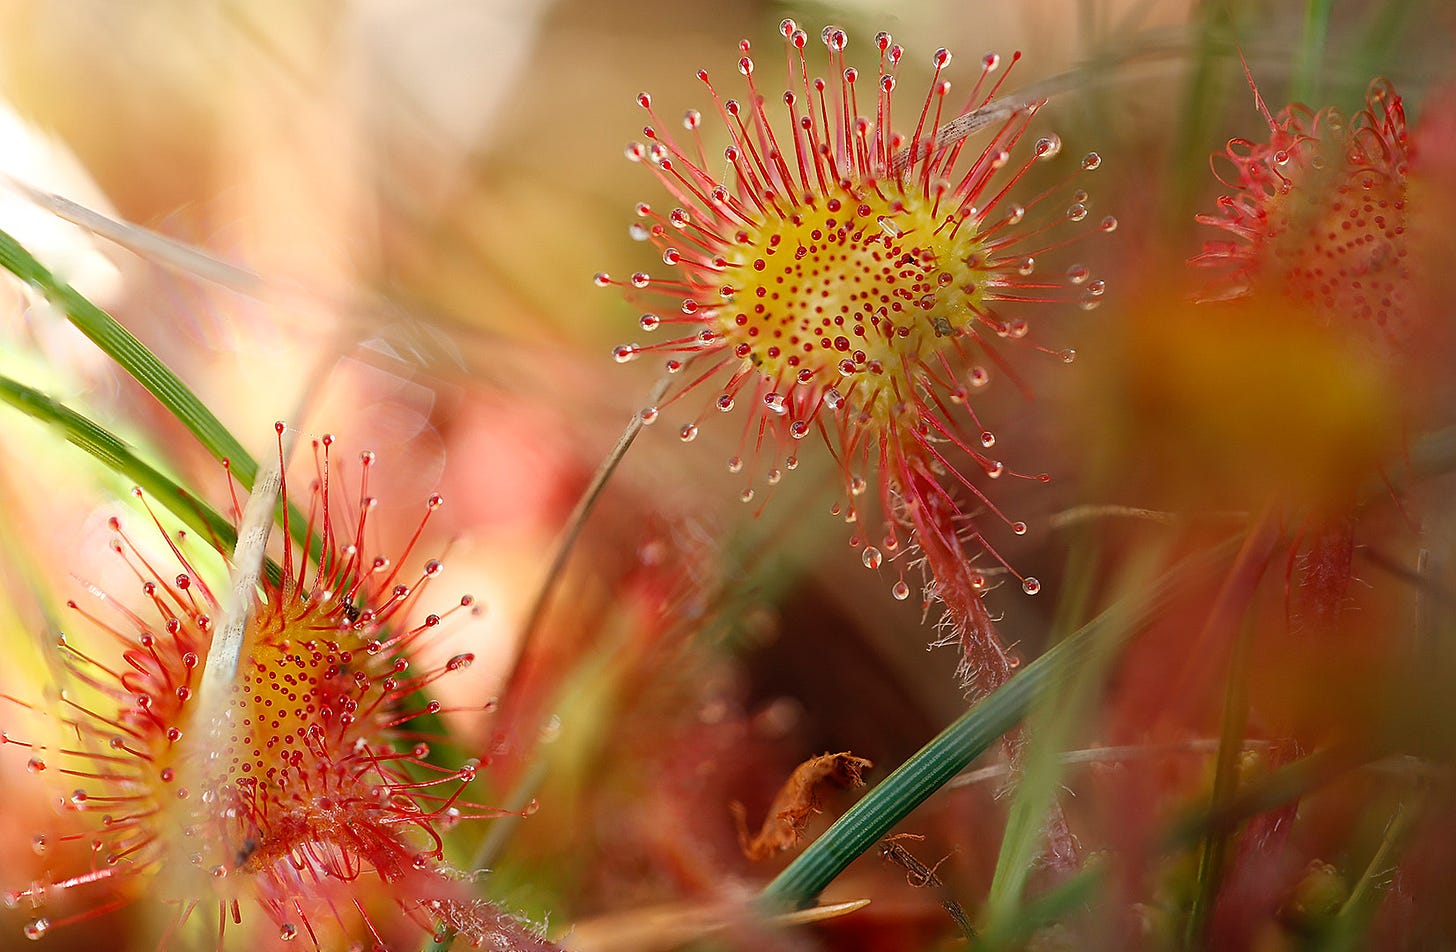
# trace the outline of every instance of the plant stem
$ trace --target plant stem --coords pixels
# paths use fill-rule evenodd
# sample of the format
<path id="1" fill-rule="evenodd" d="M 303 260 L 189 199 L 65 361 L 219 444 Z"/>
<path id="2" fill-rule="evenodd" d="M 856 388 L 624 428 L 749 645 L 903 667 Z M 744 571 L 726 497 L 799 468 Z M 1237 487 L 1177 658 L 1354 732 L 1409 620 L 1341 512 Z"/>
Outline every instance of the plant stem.
<path id="1" fill-rule="evenodd" d="M 770 908 L 805 905 L 813 901 L 845 868 L 1021 720 L 1035 703 L 1060 685 L 1096 647 L 1106 650 L 1126 639 L 1183 583 L 1230 551 L 1231 541 L 1189 558 L 1149 584 L 1136 589 L 1033 662 L 949 726 L 851 808 L 764 889 L 759 899 Z"/>
<path id="2" fill-rule="evenodd" d="M 1332 0 L 1306 0 L 1302 42 L 1291 98 L 1296 101 L 1312 103 L 1318 98 L 1321 90 L 1320 63 L 1328 35 Z"/>

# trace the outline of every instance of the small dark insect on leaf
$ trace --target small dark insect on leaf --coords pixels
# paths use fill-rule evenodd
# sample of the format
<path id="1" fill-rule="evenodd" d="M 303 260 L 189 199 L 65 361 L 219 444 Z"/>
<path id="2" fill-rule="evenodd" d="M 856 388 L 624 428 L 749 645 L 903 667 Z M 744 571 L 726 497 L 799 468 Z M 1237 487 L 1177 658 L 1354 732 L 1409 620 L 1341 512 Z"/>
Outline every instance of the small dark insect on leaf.
<path id="1" fill-rule="evenodd" d="M 774 798 L 763 824 L 757 835 L 749 835 L 744 805 L 737 802 L 729 804 L 737 825 L 740 844 L 745 856 L 752 861 L 760 861 L 790 848 L 798 841 L 811 815 L 820 811 L 820 791 L 826 786 L 849 788 L 862 785 L 862 771 L 873 766 L 871 762 L 845 752 L 817 756 L 799 765 Z"/>
<path id="2" fill-rule="evenodd" d="M 346 621 L 350 624 L 354 624 L 361 617 L 362 609 L 354 604 L 352 598 L 346 598 L 343 603 L 342 613 Z"/>

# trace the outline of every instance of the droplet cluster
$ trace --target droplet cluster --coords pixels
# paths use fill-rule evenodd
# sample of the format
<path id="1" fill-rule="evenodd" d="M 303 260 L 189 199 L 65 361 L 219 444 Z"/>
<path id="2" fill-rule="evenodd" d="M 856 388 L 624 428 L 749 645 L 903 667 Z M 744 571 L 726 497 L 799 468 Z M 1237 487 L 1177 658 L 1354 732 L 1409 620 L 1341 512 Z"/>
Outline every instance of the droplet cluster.
<path id="1" fill-rule="evenodd" d="M 1116 219 L 1092 214 L 1090 196 L 1072 182 L 1102 164 L 1095 152 L 1070 165 L 1057 184 L 1025 199 L 1015 195 L 1036 162 L 1057 163 L 1064 143 L 1053 134 L 1022 145 L 1043 102 L 1003 96 L 1006 70 L 995 53 L 982 58 L 967 96 L 951 97 L 949 50 L 934 52 L 929 90 L 903 114 L 896 91 L 904 51 L 886 32 L 874 36 L 877 71 L 863 73 L 845 59 L 850 37 L 834 25 L 821 32 L 829 72 L 811 77 L 806 32 L 787 19 L 781 24 L 791 81 L 780 96 L 761 92 L 749 43 L 741 42 L 738 68 L 747 89 L 742 99 L 724 97 L 705 69 L 698 72 L 729 141 L 713 158 L 701 135 L 702 113 L 689 112 L 680 136 L 661 121 L 647 92 L 637 98 L 650 120 L 626 157 L 648 166 L 676 204 L 665 210 L 639 202 L 632 236 L 656 245 L 667 271 L 594 278 L 649 306 L 638 325 L 658 339 L 620 344 L 612 353 L 620 363 L 655 354 L 686 379 L 665 403 L 644 409 L 642 422 L 654 423 L 688 392 L 707 391 L 706 408 L 673 426 L 684 442 L 696 439 L 705 415 L 747 407 L 742 444 L 772 457 L 761 470 L 749 470 L 743 501 L 755 500 L 754 480 L 796 468 L 798 442 L 818 431 L 842 467 L 846 501 L 838 511 L 851 523 L 881 522 L 884 540 L 855 535 L 865 565 L 874 568 L 906 551 L 904 507 L 919 505 L 922 492 L 968 492 L 978 506 L 1011 525 L 984 495 L 982 482 L 1012 471 L 987 451 L 997 442 L 972 411 L 969 397 L 990 382 L 1001 343 L 1032 338 L 1031 346 L 1070 362 L 1073 353 L 1036 344 L 1025 305 L 1057 301 L 1095 308 L 1106 289 L 1085 264 L 1049 268 L 1044 259 L 1089 236 L 1115 231 Z M 894 592 L 908 594 L 902 559 Z M 743 470 L 742 451 L 730 461 L 730 471 Z"/>
<path id="2" fill-rule="evenodd" d="M 339 899 L 387 888 L 404 915 L 431 929 L 423 903 L 451 892 L 442 865 L 441 832 L 459 819 L 498 815 L 498 811 L 461 798 L 480 763 L 448 768 L 431 763 L 429 746 L 404 730 L 418 716 L 442 709 L 423 693 L 436 679 L 470 665 L 467 653 L 412 673 L 411 658 L 447 615 L 474 610 L 468 595 L 448 611 L 411 622 L 420 594 L 444 568 L 434 559 L 407 578 L 403 567 L 441 498 L 434 495 L 399 561 L 368 553 L 365 529 L 376 501 L 367 492 L 373 454 L 362 454 L 359 496 L 343 507 L 330 494 L 330 436 L 315 442 L 316 474 L 307 534 L 261 589 L 246 631 L 241 668 L 218 728 L 201 721 L 197 692 L 219 610 L 218 598 L 188 556 L 186 539 L 167 541 L 180 571 L 162 571 L 113 518 L 114 551 L 136 570 L 145 609 L 90 610 L 69 603 L 109 644 L 84 648 L 63 636 L 59 647 L 76 681 L 89 687 L 84 702 L 63 691 L 64 731 L 82 741 L 51 752 L 5 737 L 7 743 L 29 747 L 31 773 L 47 772 L 48 757 L 80 785 L 63 803 L 81 828 L 58 836 L 36 835 L 38 853 L 55 840 L 91 841 L 94 869 L 6 894 L 7 903 L 41 907 L 61 890 L 86 890 L 95 902 L 64 919 L 37 917 L 25 931 L 30 938 L 146 896 L 170 904 L 173 930 L 207 919 L 211 935 L 241 920 L 243 904 L 256 905 L 285 941 L 306 935 L 313 947 L 328 946 L 319 929 L 337 928 Z"/>

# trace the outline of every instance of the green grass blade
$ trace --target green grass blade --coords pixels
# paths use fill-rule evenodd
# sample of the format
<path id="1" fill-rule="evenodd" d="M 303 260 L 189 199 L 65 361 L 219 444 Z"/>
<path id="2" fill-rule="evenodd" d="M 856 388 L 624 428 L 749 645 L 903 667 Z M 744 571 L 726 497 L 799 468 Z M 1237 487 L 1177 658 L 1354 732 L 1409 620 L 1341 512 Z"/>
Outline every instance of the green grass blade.
<path id="1" fill-rule="evenodd" d="M 1302 41 L 1291 98 L 1317 108 L 1322 90 L 1321 67 L 1325 46 L 1328 39 L 1332 0 L 1306 0 Z"/>
<path id="2" fill-rule="evenodd" d="M 126 442 L 87 418 L 40 392 L 7 377 L 0 376 L 0 399 L 30 416 L 59 430 L 69 442 L 91 454 L 109 469 L 124 476 L 193 530 L 230 546 L 237 541 L 232 524 L 219 513 L 144 461 Z"/>
<path id="3" fill-rule="evenodd" d="M 86 417 L 57 402 L 47 395 L 7 377 L 0 376 L 0 400 L 59 431 L 68 441 L 94 457 L 110 470 L 130 480 L 150 498 L 163 506 L 189 528 L 223 548 L 230 548 L 236 543 L 236 531 L 230 521 L 200 499 L 143 460 L 129 444 Z M 269 578 L 276 582 L 281 575 L 281 569 L 271 560 L 265 565 Z"/>
<path id="4" fill-rule="evenodd" d="M 1012 931 L 1011 925 L 1024 919 L 1023 893 L 1036 858 L 1046 842 L 1045 832 L 1050 815 L 1058 806 L 1058 797 L 1065 766 L 1062 753 L 1086 719 L 1102 685 L 1106 666 L 1116 652 L 1110 650 L 1095 653 L 1094 660 L 1075 671 L 1057 675 L 1067 687 L 1046 698 L 1030 716 L 1027 738 L 1019 754 L 1020 769 L 983 914 L 983 948 L 997 948 Z M 1095 539 L 1085 526 L 1076 535 L 1079 544 L 1073 544 L 1053 630 L 1059 635 L 1074 629 L 1087 616 L 1093 593 L 1098 557 Z M 1128 576 L 1146 582 L 1149 573 L 1139 569 Z M 1140 583 L 1132 582 L 1115 590 L 1134 591 Z"/>
<path id="5" fill-rule="evenodd" d="M 0 266 L 42 292 L 75 326 L 159 401 L 217 460 L 228 460 L 232 476 L 250 492 L 259 470 L 257 462 L 218 419 L 170 368 L 161 362 L 152 352 L 112 317 L 44 267 L 9 234 L 0 229 Z M 289 506 L 291 536 L 296 544 L 307 549 L 314 560 L 320 557 L 320 539 L 307 538 L 307 517 L 295 504 Z M 277 579 L 270 561 L 269 577 Z"/>
<path id="6" fill-rule="evenodd" d="M 1396 867 L 1400 854 L 1409 843 L 1420 811 L 1420 794 L 1414 794 L 1412 803 L 1401 803 L 1395 810 L 1387 824 L 1379 845 L 1336 916 L 1327 952 L 1353 952 L 1370 944 L 1370 930 L 1389 884 L 1388 879 Z"/>
<path id="7" fill-rule="evenodd" d="M 9 234 L 0 229 L 0 266 L 39 290 L 84 334 L 147 390 L 197 438 L 202 445 L 218 459 L 228 459 L 234 474 L 244 488 L 251 489 L 257 470 L 257 463 L 252 457 L 180 378 L 112 317 L 44 267 Z"/>
<path id="8" fill-rule="evenodd" d="M 1126 638 L 1187 579 L 1228 553 L 1229 543 L 1188 559 L 1147 586 L 1128 595 L 1026 667 L 1021 672 L 958 719 L 862 798 L 765 888 L 760 899 L 771 908 L 809 903 L 857 857 L 870 848 L 913 810 L 1021 721 L 1033 704 L 1056 688 L 1095 650 L 1109 650 Z"/>

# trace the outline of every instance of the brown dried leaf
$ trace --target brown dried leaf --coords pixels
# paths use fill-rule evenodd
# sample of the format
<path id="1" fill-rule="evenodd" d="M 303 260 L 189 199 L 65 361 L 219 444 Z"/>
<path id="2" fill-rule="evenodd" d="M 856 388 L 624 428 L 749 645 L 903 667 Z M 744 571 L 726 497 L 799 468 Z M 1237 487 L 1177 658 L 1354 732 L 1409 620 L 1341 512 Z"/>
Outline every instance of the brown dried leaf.
<path id="1" fill-rule="evenodd" d="M 873 766 L 871 762 L 846 752 L 819 755 L 799 765 L 775 797 L 762 826 L 756 836 L 750 836 L 744 806 L 737 801 L 729 805 L 737 823 L 740 845 L 747 859 L 757 862 L 789 849 L 798 841 L 811 815 L 820 811 L 821 803 L 818 795 L 825 786 L 848 788 L 863 785 L 862 772 Z"/>

